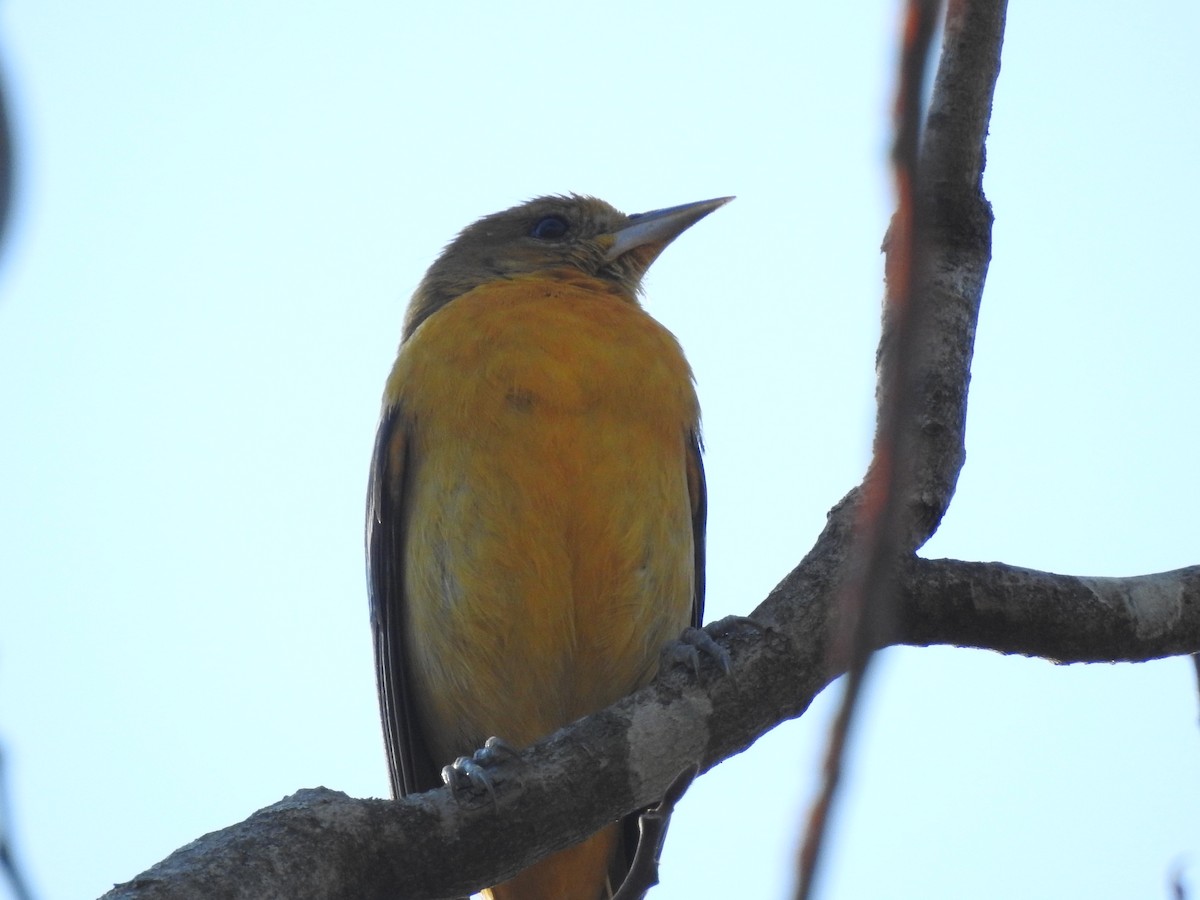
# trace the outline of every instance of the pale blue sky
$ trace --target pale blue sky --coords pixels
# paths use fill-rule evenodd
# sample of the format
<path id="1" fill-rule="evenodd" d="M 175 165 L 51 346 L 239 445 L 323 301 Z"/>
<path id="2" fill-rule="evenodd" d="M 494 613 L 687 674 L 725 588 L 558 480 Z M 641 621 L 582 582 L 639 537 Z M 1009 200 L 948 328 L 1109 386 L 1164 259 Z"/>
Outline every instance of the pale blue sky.
<path id="1" fill-rule="evenodd" d="M 705 416 L 710 507 L 709 617 L 749 611 L 805 552 L 834 502 L 861 476 L 869 447 L 883 234 L 891 204 L 885 161 L 895 3 L 723 4 L 354 3 L 316 7 L 274 2 L 8 2 L 0 7 L 0 29 L 19 147 L 18 210 L 0 274 L 0 718 L 20 851 L 42 900 L 84 899 L 133 876 L 177 847 L 301 788 L 321 784 L 363 797 L 385 795 L 361 559 L 361 505 L 378 404 L 408 295 L 442 245 L 468 221 L 538 194 L 577 190 L 633 212 L 731 193 L 739 199 L 688 232 L 653 268 L 646 304 L 680 338 L 695 368 Z M 996 211 L 995 255 L 980 321 L 964 473 L 948 518 L 927 553 L 1095 575 L 1137 574 L 1198 563 L 1200 295 L 1197 286 L 1200 7 L 1191 2 L 1046 2 L 1012 4 L 984 183 Z M 823 883 L 823 898 L 1165 897 L 1169 870 L 1182 860 L 1200 890 L 1200 729 L 1190 662 L 1066 668 L 972 650 L 889 651 L 875 672 Z M 787 896 L 799 822 L 813 792 L 832 691 L 810 711 L 699 781 L 679 808 L 655 898 Z"/>

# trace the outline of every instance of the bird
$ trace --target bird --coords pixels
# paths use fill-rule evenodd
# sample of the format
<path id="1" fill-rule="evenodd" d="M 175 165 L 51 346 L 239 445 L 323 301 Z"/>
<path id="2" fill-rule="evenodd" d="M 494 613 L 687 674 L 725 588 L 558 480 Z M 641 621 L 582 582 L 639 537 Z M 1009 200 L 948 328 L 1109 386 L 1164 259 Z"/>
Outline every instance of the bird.
<path id="1" fill-rule="evenodd" d="M 627 695 L 655 677 L 663 646 L 703 620 L 706 501 L 699 409 L 693 374 L 677 339 L 640 304 L 643 276 L 665 247 L 692 225 L 732 199 L 727 197 L 629 215 L 594 197 L 571 194 L 541 197 L 476 221 L 451 241 L 422 278 L 407 308 L 398 352 L 386 384 L 369 476 L 366 524 L 367 570 L 379 700 L 393 797 L 401 797 L 441 786 L 441 768 L 495 736 L 520 749 Z M 629 867 L 628 818 L 484 891 L 491 900 L 601 900 L 616 891 Z"/>

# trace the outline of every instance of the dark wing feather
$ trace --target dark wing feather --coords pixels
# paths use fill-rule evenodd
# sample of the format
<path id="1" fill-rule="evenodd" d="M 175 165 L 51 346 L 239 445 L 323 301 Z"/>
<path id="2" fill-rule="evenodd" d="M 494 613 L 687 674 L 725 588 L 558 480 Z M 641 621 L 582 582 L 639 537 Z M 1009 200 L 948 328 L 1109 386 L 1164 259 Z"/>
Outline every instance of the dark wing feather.
<path id="1" fill-rule="evenodd" d="M 691 506 L 695 573 L 693 599 L 690 624 L 695 627 L 702 627 L 706 583 L 705 578 L 705 548 L 707 505 L 707 490 L 702 458 L 702 442 L 699 430 L 694 430 L 688 434 L 686 461 L 686 473 Z M 648 809 L 627 815 L 621 822 L 621 852 L 617 853 L 610 871 L 610 882 L 615 890 L 621 884 L 628 873 L 638 847 L 641 835 L 638 820 Z M 659 845 L 653 849 L 656 857 L 661 851 L 666 832 L 665 824 L 659 838 Z"/>
<path id="2" fill-rule="evenodd" d="M 691 625 L 698 628 L 702 627 L 706 584 L 705 577 L 705 549 L 707 506 L 707 494 L 705 476 L 702 458 L 702 441 L 698 430 L 693 430 L 689 435 L 687 462 L 687 475 L 689 491 L 691 501 L 695 575 Z"/>
<path id="3" fill-rule="evenodd" d="M 404 606 L 404 505 L 411 450 L 407 425 L 399 407 L 386 409 L 376 437 L 368 487 L 366 529 L 367 572 L 374 643 L 378 692 L 393 796 L 399 797 L 437 787 L 442 782 L 421 735 L 405 661 Z"/>

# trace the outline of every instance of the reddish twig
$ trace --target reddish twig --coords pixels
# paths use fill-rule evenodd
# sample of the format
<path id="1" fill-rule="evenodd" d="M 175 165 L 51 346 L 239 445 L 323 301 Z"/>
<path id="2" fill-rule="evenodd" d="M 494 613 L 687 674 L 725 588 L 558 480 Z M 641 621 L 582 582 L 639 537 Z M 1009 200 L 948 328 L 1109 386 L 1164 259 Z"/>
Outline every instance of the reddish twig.
<path id="1" fill-rule="evenodd" d="M 922 274 L 922 211 L 918 196 L 922 104 L 927 56 L 941 8 L 940 0 L 909 0 L 904 17 L 900 71 L 894 112 L 896 129 L 892 160 L 898 203 L 887 243 L 887 280 L 878 368 L 878 412 L 872 462 L 863 485 L 852 570 L 834 610 L 839 619 L 831 641 L 831 667 L 848 669 L 842 701 L 833 725 L 824 762 L 822 786 L 810 812 L 799 859 L 798 900 L 810 898 L 832 806 L 840 781 L 849 733 L 872 653 L 892 627 L 894 576 L 904 548 L 905 504 L 911 482 L 913 448 L 905 426 L 918 406 L 917 352 L 922 321 L 917 287 Z"/>

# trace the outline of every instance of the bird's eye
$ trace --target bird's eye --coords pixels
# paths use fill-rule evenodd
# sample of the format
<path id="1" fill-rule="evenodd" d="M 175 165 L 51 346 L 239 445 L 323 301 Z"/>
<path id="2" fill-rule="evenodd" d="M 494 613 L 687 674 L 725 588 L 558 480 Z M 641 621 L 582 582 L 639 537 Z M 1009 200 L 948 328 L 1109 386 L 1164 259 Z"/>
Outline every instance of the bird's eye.
<path id="1" fill-rule="evenodd" d="M 569 224 L 566 219 L 558 215 L 549 215 L 538 220 L 529 231 L 529 235 L 535 239 L 551 241 L 558 240 L 564 237 L 569 229 Z"/>

